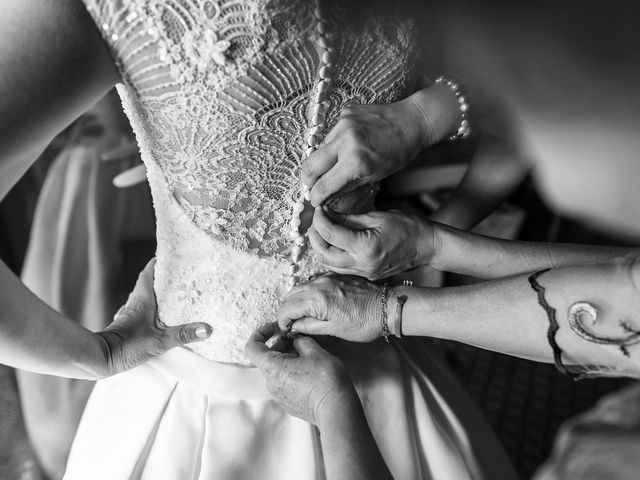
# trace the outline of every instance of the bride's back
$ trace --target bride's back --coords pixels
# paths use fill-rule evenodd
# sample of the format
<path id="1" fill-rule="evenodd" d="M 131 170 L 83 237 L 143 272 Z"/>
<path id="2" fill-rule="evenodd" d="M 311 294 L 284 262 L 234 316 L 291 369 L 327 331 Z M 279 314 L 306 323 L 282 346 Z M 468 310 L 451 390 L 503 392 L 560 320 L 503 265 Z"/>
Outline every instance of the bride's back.
<path id="1" fill-rule="evenodd" d="M 292 209 L 300 191 L 300 168 L 306 146 L 305 139 L 313 114 L 311 104 L 325 46 L 318 33 L 318 23 L 323 19 L 330 48 L 331 81 L 323 107 L 327 118 L 317 135 L 319 141 L 336 121 L 340 111 L 351 103 L 388 103 L 402 98 L 415 87 L 411 24 L 386 6 L 344 7 L 337 1 L 322 2 L 318 11 L 315 2 L 296 0 L 168 0 L 84 0 L 112 56 L 122 80 L 119 90 L 138 140 L 151 184 L 157 218 L 158 256 L 156 267 L 156 287 L 160 316 L 167 325 L 203 320 L 215 326 L 210 340 L 194 347 L 204 357 L 227 362 L 246 363 L 242 352 L 245 340 L 257 324 L 274 320 L 277 303 L 286 291 L 290 247 L 289 226 Z M 309 254 L 304 258 L 303 273 L 312 273 L 317 267 Z"/>

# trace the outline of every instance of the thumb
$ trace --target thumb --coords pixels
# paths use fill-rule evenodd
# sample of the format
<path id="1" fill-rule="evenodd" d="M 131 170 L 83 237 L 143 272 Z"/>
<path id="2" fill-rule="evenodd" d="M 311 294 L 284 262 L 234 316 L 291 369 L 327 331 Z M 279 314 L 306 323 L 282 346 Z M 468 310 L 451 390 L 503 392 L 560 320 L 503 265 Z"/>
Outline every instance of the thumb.
<path id="1" fill-rule="evenodd" d="M 310 337 L 306 336 L 298 336 L 293 339 L 294 348 L 300 356 L 307 356 L 319 353 L 327 353 L 315 340 Z"/>
<path id="2" fill-rule="evenodd" d="M 350 213 L 345 216 L 344 220 L 343 225 L 354 230 L 364 230 L 369 229 L 375 226 L 375 222 L 372 218 L 370 213 L 364 213 L 358 214 L 354 213 Z"/>
<path id="3" fill-rule="evenodd" d="M 307 317 L 299 320 L 295 321 L 291 327 L 291 333 L 295 334 L 314 335 L 325 335 L 329 334 L 328 329 L 328 322 L 324 320 L 320 320 L 316 318 Z"/>
<path id="4" fill-rule="evenodd" d="M 206 339 L 212 334 L 212 327 L 206 323 L 200 322 L 176 326 L 166 327 L 167 339 L 166 345 L 168 349 L 189 343 Z"/>

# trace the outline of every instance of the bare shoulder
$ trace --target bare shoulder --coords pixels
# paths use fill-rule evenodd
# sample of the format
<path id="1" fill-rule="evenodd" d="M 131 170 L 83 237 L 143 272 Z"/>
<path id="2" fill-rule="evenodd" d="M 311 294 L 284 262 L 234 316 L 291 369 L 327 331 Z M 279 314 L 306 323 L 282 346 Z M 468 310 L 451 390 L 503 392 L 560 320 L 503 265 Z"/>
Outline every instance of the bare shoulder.
<path id="1" fill-rule="evenodd" d="M 107 49 L 83 3 L 79 0 L 2 0 L 3 14 L 0 18 L 0 62 L 3 74 L 1 78 L 4 84 L 19 73 L 48 74 L 48 83 L 57 79 L 50 76 L 54 73 L 68 79 L 78 74 L 85 79 L 89 78 L 92 72 L 99 73 L 108 82 L 117 82 L 117 73 Z"/>
<path id="2" fill-rule="evenodd" d="M 8 183 L 15 182 L 28 163 L 32 162 L 53 137 L 106 93 L 119 79 L 116 67 L 91 17 L 80 0 L 1 0 L 2 14 L 0 18 L 0 178 L 0 199 Z"/>

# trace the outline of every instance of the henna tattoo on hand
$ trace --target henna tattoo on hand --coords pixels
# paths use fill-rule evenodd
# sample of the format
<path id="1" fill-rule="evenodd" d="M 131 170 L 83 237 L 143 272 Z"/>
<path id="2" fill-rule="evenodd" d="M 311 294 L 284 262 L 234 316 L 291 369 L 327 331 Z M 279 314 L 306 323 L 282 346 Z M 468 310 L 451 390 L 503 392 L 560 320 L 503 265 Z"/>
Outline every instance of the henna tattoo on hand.
<path id="1" fill-rule="evenodd" d="M 597 310 L 594 306 L 587 302 L 581 301 L 573 304 L 569 309 L 568 315 L 570 328 L 578 335 L 582 338 L 593 343 L 605 345 L 617 345 L 624 356 L 629 357 L 629 352 L 627 347 L 640 343 L 640 331 L 635 329 L 625 320 L 620 320 L 619 324 L 623 330 L 630 335 L 622 337 L 602 337 L 590 332 L 588 328 L 584 324 L 582 320 L 584 315 L 591 317 L 591 325 L 597 324 Z"/>
<path id="2" fill-rule="evenodd" d="M 539 304 L 545 311 L 548 317 L 549 325 L 547 332 L 547 340 L 553 351 L 554 361 L 557 370 L 566 375 L 570 376 L 574 376 L 566 367 L 562 361 L 562 351 L 556 340 L 556 336 L 559 326 L 556 317 L 556 310 L 547 303 L 545 296 L 546 289 L 537 282 L 537 278 L 544 273 L 548 272 L 551 269 L 545 269 L 531 274 L 528 278 L 529 283 L 532 288 L 537 294 Z"/>

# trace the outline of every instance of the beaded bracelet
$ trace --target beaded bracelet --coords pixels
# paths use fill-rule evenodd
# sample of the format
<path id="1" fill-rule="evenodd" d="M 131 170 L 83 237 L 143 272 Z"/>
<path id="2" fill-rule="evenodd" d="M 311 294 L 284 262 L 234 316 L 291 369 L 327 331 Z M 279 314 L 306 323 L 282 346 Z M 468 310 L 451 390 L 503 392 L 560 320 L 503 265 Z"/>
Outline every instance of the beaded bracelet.
<path id="1" fill-rule="evenodd" d="M 387 308 L 388 292 L 389 288 L 388 283 L 385 283 L 382 289 L 381 295 L 382 311 L 382 332 L 386 342 L 391 344 L 391 340 L 392 334 L 389 328 L 388 321 L 388 313 Z"/>
<path id="2" fill-rule="evenodd" d="M 471 133 L 471 127 L 468 119 L 470 107 L 463 93 L 463 88 L 455 81 L 445 76 L 441 76 L 435 80 L 434 85 L 443 84 L 450 88 L 454 93 L 458 101 L 461 114 L 461 121 L 455 132 L 448 137 L 452 141 L 468 137 Z"/>

